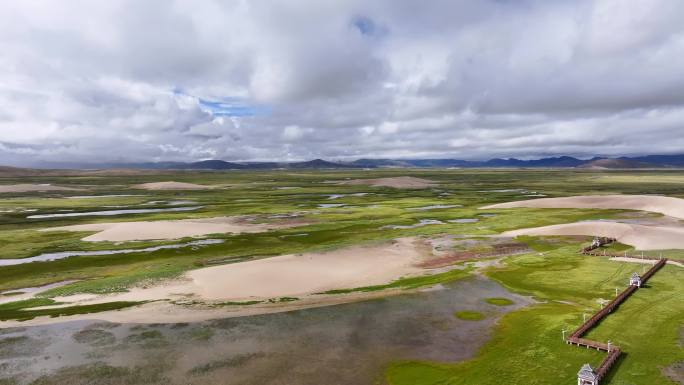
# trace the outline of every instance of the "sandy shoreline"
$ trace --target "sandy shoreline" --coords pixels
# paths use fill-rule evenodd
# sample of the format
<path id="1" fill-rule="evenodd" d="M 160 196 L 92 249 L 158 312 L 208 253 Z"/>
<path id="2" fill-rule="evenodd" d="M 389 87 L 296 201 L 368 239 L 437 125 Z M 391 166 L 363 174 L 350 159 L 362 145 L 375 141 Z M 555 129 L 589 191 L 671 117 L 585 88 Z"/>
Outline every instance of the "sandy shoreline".
<path id="1" fill-rule="evenodd" d="M 630 245 L 640 250 L 684 249 L 684 227 L 647 226 L 606 221 L 588 221 L 586 222 L 570 223 L 507 231 L 500 235 L 504 236 L 513 237 L 521 235 L 549 236 L 556 235 L 575 235 L 598 236 L 616 238 L 619 242 Z"/>
<path id="2" fill-rule="evenodd" d="M 136 307 L 114 311 L 65 317 L 57 319 L 38 319 L 29 323 L 60 322 L 70 319 L 93 319 L 117 322 L 182 322 L 214 318 L 283 311 L 348 302 L 390 294 L 394 290 L 366 293 L 354 293 L 342 295 L 324 295 L 316 294 L 334 289 L 344 289 L 384 284 L 403 277 L 420 275 L 428 273 L 418 265 L 432 256 L 417 238 L 402 238 L 388 243 L 349 247 L 323 252 L 286 255 L 233 264 L 214 266 L 190 271 L 179 279 L 144 288 L 132 288 L 129 292 L 106 295 L 82 294 L 53 298 L 58 302 L 67 303 L 56 307 L 93 304 L 117 301 L 156 301 Z M 210 307 L 212 303 L 264 301 L 254 305 Z M 196 301 L 207 305 L 187 307 L 181 304 Z M 298 298 L 293 302 L 277 302 L 282 297 Z M 4 327 L 10 322 L 0 322 Z M 172 304 L 167 301 L 174 301 L 180 304 Z"/>
<path id="3" fill-rule="evenodd" d="M 214 307 L 204 306 L 186 306 L 169 303 L 168 301 L 157 301 L 119 310 L 55 317 L 37 317 L 31 320 L 21 321 L 12 320 L 6 321 L 0 321 L 0 328 L 21 327 L 53 324 L 74 321 L 100 321 L 120 323 L 139 323 L 144 324 L 161 323 L 199 322 L 208 320 L 287 312 L 312 308 L 330 306 L 398 295 L 405 294 L 412 291 L 427 290 L 423 289 L 404 290 L 400 289 L 390 289 L 377 292 L 365 292 L 340 295 L 324 295 L 308 296 L 292 302 L 268 303 L 249 305 L 231 305 Z"/>
<path id="4" fill-rule="evenodd" d="M 619 242 L 630 245 L 640 250 L 684 249 L 684 229 L 675 218 L 684 218 L 684 199 L 662 196 L 640 195 L 598 195 L 594 196 L 579 196 L 555 198 L 547 198 L 510 202 L 486 206 L 480 209 L 498 209 L 526 207 L 531 208 L 582 208 L 605 209 L 620 209 L 646 211 L 660 213 L 671 218 L 665 217 L 661 222 L 669 225 L 625 223 L 612 221 L 589 221 L 561 224 L 507 231 L 500 235 L 513 237 L 521 235 L 549 236 L 554 235 L 575 235 L 598 236 L 616 238 Z"/>
<path id="5" fill-rule="evenodd" d="M 268 230 L 292 227 L 306 224 L 305 222 L 297 223 L 286 222 L 278 223 L 250 223 L 246 217 L 236 216 L 232 217 L 221 217 L 175 220 L 124 222 L 98 223 L 47 228 L 39 231 L 49 231 L 98 232 L 82 239 L 86 241 L 123 241 L 146 240 L 168 240 L 186 237 L 192 237 L 223 233 L 248 233 L 263 232 Z"/>
<path id="6" fill-rule="evenodd" d="M 579 196 L 552 198 L 545 198 L 510 202 L 497 204 L 481 207 L 481 209 L 493 209 L 516 208 L 526 207 L 527 208 L 583 208 L 606 209 L 620 209 L 646 211 L 655 212 L 680 219 L 684 219 L 684 199 L 663 196 L 647 195 L 593 195 L 589 196 Z"/>
<path id="7" fill-rule="evenodd" d="M 418 274 L 425 270 L 417 266 L 423 259 L 421 252 L 415 244 L 416 240 L 412 238 L 403 238 L 390 243 L 372 246 L 354 246 L 323 252 L 285 255 L 232 264 L 214 266 L 189 271 L 181 279 L 146 288 L 133 288 L 128 292 L 105 296 L 81 295 L 54 298 L 59 302 L 97 303 L 115 301 L 148 301 L 166 299 L 180 300 L 193 299 L 204 301 L 260 301 L 283 297 L 299 297 L 334 289 L 342 289 L 383 284 L 404 276 Z"/>

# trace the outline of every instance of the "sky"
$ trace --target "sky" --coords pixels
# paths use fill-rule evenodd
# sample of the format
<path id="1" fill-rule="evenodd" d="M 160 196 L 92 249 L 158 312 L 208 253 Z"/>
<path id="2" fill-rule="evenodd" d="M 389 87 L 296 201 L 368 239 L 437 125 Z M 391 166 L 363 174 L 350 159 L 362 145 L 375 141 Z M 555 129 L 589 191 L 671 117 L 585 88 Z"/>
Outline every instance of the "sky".
<path id="1" fill-rule="evenodd" d="M 534 158 L 558 154 L 582 157 L 684 153 L 684 2 L 680 0 L 477 0 L 356 0 L 342 1 L 310 0 L 256 1 L 168 0 L 36 1 L 0 1 L 0 165 L 29 165 L 44 162 L 113 162 L 223 160 L 238 161 L 381 158 L 437 158 L 486 159 L 494 157 Z"/>

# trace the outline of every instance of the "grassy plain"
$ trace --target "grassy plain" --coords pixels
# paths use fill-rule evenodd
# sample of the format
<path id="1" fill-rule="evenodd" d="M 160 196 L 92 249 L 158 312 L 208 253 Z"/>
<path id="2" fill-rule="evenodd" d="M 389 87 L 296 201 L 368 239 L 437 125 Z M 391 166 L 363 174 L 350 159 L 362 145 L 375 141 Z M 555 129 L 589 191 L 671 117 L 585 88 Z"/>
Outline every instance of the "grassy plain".
<path id="1" fill-rule="evenodd" d="M 88 189 L 84 191 L 38 192 L 0 195 L 0 259 L 33 257 L 42 253 L 81 250 L 117 250 L 178 243 L 185 240 L 114 243 L 81 241 L 88 233 L 38 231 L 48 227 L 103 222 L 198 218 L 249 214 L 257 221 L 274 221 L 273 215 L 296 214 L 309 223 L 305 226 L 252 234 L 211 234 L 205 238 L 224 239 L 223 243 L 194 248 L 76 258 L 0 267 L 0 291 L 10 291 L 68 280 L 76 282 L 44 292 L 38 302 L 0 305 L 0 319 L 18 318 L 17 311 L 28 316 L 42 315 L 28 308 L 52 303 L 51 297 L 77 293 L 102 293 L 124 291 L 129 287 L 179 275 L 188 270 L 217 263 L 230 263 L 276 255 L 309 252 L 409 236 L 449 235 L 479 238 L 508 230 L 586 220 L 624 217 L 625 210 L 540 209 L 477 210 L 481 206 L 544 195 L 550 197 L 600 193 L 659 194 L 684 198 L 684 172 L 675 170 L 652 171 L 532 170 L 385 170 L 185 172 L 167 175 L 34 177 L 28 178 L 0 178 L 0 184 L 45 183 Z M 499 267 L 488 268 L 486 275 L 513 291 L 534 297 L 541 303 L 509 314 L 499 321 L 491 341 L 471 360 L 462 363 L 396 362 L 387 368 L 386 379 L 391 384 L 499 384 L 503 378 L 510 384 L 553 384 L 573 382 L 578 368 L 586 362 L 596 365 L 603 356 L 597 352 L 570 347 L 561 342 L 561 330 L 576 327 L 584 314 L 597 310 L 599 298 L 610 299 L 616 287 L 624 287 L 629 274 L 641 266 L 577 255 L 582 239 L 520 237 L 534 252 L 506 257 Z M 684 281 L 681 267 L 667 266 L 653 280 L 590 333 L 591 338 L 614 341 L 628 352 L 608 378 L 608 384 L 672 384 L 660 372 L 663 367 L 684 359 L 680 332 L 684 318 Z M 128 208 L 169 208 L 163 201 L 187 200 L 202 208 L 185 212 L 30 219 L 29 215 L 99 211 L 121 206 Z M 404 189 L 334 184 L 329 181 L 414 175 L 440 183 L 427 189 Z M 469 275 L 470 270 L 453 270 L 431 276 L 402 279 L 383 285 L 358 288 L 341 288 L 326 294 L 428 286 Z M 133 184 L 170 180 L 189 183 L 228 186 L 219 190 L 151 191 L 130 189 Z M 427 219 L 444 223 L 396 230 L 387 226 L 410 226 Z M 107 310 L 102 308 L 59 310 L 48 315 Z M 684 259 L 684 250 L 665 250 L 666 256 Z M 90 199 L 67 196 L 136 194 Z M 455 223 L 448 220 L 478 218 L 477 222 Z M 456 205 L 433 210 L 420 208 L 434 205 Z M 629 250 L 625 245 L 613 245 L 614 250 Z M 133 304 L 111 303 L 112 309 Z M 343 204 L 338 207 L 319 206 L 328 204 Z"/>
<path id="2" fill-rule="evenodd" d="M 549 384 L 572 383 L 580 366 L 586 362 L 596 367 L 603 357 L 602 353 L 563 344 L 561 330 L 572 330 L 581 324 L 584 312 L 589 316 L 600 308 L 597 300 L 613 298 L 616 288 L 624 288 L 631 273 L 642 268 L 638 265 L 614 262 L 602 258 L 579 256 L 576 245 L 561 245 L 544 253 L 513 256 L 506 259 L 504 268 L 492 269 L 486 274 L 514 292 L 532 296 L 541 303 L 525 309 L 508 314 L 497 325 L 494 337 L 473 360 L 455 364 L 416 362 L 397 362 L 387 369 L 387 380 L 391 385 L 412 384 L 498 384 L 503 377 L 508 384 Z M 661 374 L 662 369 L 684 359 L 684 353 L 680 333 L 684 324 L 684 269 L 676 266 L 667 266 L 649 281 L 648 287 L 640 290 L 588 334 L 588 338 L 604 342 L 609 339 L 627 351 L 603 383 L 610 384 L 676 384 Z"/>
<path id="3" fill-rule="evenodd" d="M 41 228 L 77 224 L 118 221 L 175 219 L 237 215 L 254 215 L 256 220 L 267 221 L 270 215 L 298 212 L 313 223 L 307 226 L 254 234 L 218 234 L 209 237 L 224 239 L 224 244 L 204 246 L 190 253 L 185 250 L 162 250 L 154 252 L 113 255 L 105 257 L 75 257 L 60 261 L 10 266 L 0 269 L 0 290 L 8 290 L 72 279 L 87 280 L 58 289 L 59 294 L 71 292 L 103 292 L 123 289 L 140 281 L 169 277 L 223 258 L 251 258 L 339 247 L 368 241 L 392 239 L 399 236 L 445 234 L 491 235 L 510 229 L 608 217 L 619 212 L 612 210 L 498 210 L 495 217 L 479 217 L 481 205 L 526 198 L 520 191 L 489 192 L 507 187 L 554 196 L 594 192 L 645 193 L 648 187 L 633 183 L 618 184 L 592 183 L 595 173 L 566 171 L 440 170 L 374 170 L 370 171 L 286 171 L 181 173 L 172 175 L 5 178 L 0 183 L 49 183 L 90 188 L 86 191 L 4 194 L 0 199 L 0 258 L 22 258 L 50 252 L 81 250 L 108 250 L 176 243 L 175 241 L 122 243 L 80 241 L 90 233 L 40 232 Z M 107 206 L 163 208 L 165 204 L 148 202 L 186 200 L 203 208 L 187 212 L 28 219 L 29 215 L 59 213 L 63 210 L 78 212 L 105 210 Z M 411 175 L 441 182 L 436 188 L 415 190 L 332 184 L 332 180 L 400 176 Z M 150 191 L 129 189 L 130 184 L 169 180 L 209 185 L 229 185 L 224 189 L 185 191 Z M 422 219 L 444 220 L 444 225 L 431 225 L 407 229 L 389 229 L 382 226 L 415 224 Z M 421 211 L 407 210 L 436 204 L 462 206 L 453 208 Z M 70 196 L 135 194 L 140 196 L 65 199 Z M 460 218 L 479 218 L 477 223 L 450 223 L 445 221 Z M 344 207 L 320 208 L 318 204 L 344 204 Z M 332 194 L 348 194 L 336 199 L 329 199 Z M 372 193 L 364 196 L 347 195 L 363 192 Z M 666 193 L 671 193 L 669 184 L 664 184 Z"/>
<path id="4" fill-rule="evenodd" d="M 477 321 L 482 320 L 486 318 L 486 315 L 482 313 L 474 311 L 459 311 L 454 314 L 456 318 L 463 320 L 472 321 Z"/>

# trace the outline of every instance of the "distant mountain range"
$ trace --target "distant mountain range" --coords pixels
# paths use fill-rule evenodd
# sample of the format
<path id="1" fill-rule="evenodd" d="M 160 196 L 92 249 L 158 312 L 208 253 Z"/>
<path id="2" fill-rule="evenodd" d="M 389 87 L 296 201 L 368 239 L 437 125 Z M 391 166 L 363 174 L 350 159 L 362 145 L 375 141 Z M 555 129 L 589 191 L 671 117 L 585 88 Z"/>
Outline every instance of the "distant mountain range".
<path id="1" fill-rule="evenodd" d="M 608 169 L 621 168 L 675 168 L 684 167 L 684 155 L 647 155 L 649 156 L 612 158 L 596 157 L 586 160 L 567 156 L 553 157 L 530 160 L 523 160 L 512 158 L 507 159 L 497 158 L 484 161 L 470 161 L 455 159 L 404 159 L 400 160 L 388 159 L 360 159 L 350 163 L 354 165 L 366 167 L 449 167 L 472 168 L 592 168 L 599 169 L 604 168 Z"/>
<path id="2" fill-rule="evenodd" d="M 568 156 L 552 157 L 530 160 L 523 160 L 512 158 L 505 159 L 497 158 L 484 161 L 473 161 L 453 159 L 360 159 L 349 162 L 335 162 L 318 159 L 300 162 L 229 162 L 221 160 L 207 160 L 195 162 L 159 162 L 137 163 L 46 163 L 39 168 L 66 169 L 128 169 L 151 170 L 230 170 L 253 169 L 331 169 L 354 168 L 483 168 L 584 168 L 607 169 L 654 168 L 684 168 L 684 155 L 648 155 L 646 156 L 609 158 L 601 157 L 595 157 L 591 159 L 580 159 Z"/>

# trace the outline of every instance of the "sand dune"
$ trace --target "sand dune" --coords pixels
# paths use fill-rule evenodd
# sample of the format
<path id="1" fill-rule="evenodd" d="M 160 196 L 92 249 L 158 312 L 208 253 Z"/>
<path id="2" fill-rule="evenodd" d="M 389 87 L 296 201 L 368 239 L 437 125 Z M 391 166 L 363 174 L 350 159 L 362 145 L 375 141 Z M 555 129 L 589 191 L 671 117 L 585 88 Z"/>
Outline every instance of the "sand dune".
<path id="1" fill-rule="evenodd" d="M 576 235 L 599 236 L 616 238 L 620 242 L 633 246 L 639 250 L 684 249 L 684 227 L 649 226 L 603 221 L 588 221 L 531 228 L 508 231 L 501 234 L 502 236 L 535 235 L 543 236 L 556 235 Z"/>
<path id="2" fill-rule="evenodd" d="M 357 179 L 339 182 L 339 184 L 352 185 L 367 185 L 379 187 L 408 188 L 427 188 L 435 186 L 437 182 L 425 179 L 406 176 L 400 177 L 392 177 L 368 179 Z"/>
<path id="3" fill-rule="evenodd" d="M 97 231 L 97 233 L 83 238 L 84 241 L 122 241 L 145 240 L 172 239 L 221 233 L 240 233 L 261 232 L 273 229 L 291 227 L 305 224 L 305 222 L 257 223 L 250 223 L 246 217 L 215 217 L 213 218 L 204 218 L 180 220 L 152 221 L 126 222 L 98 223 L 47 228 L 40 231 Z"/>
<path id="4" fill-rule="evenodd" d="M 156 182 L 139 184 L 131 186 L 132 188 L 150 190 L 195 190 L 215 188 L 213 186 L 202 185 L 189 183 L 171 181 L 167 181 L 163 182 Z"/>
<path id="5" fill-rule="evenodd" d="M 622 209 L 648 211 L 655 212 L 677 218 L 684 219 L 684 199 L 662 196 L 640 195 L 597 195 L 593 196 L 578 196 L 554 198 L 546 198 L 502 203 L 483 207 L 480 209 L 494 209 L 528 207 L 529 208 L 585 208 L 608 209 Z"/>
<path id="6" fill-rule="evenodd" d="M 190 271 L 180 280 L 148 288 L 135 288 L 125 293 L 104 296 L 90 295 L 79 295 L 54 298 L 60 302 L 93 303 L 115 301 L 133 301 L 167 299 L 194 299 L 210 301 L 240 301 L 277 299 L 283 297 L 299 297 L 334 289 L 341 289 L 383 284 L 404 276 L 426 271 L 417 266 L 423 259 L 420 249 L 413 238 L 403 238 L 390 243 L 372 246 L 356 246 L 325 252 L 285 255 L 245 262 L 211 267 Z"/>
<path id="7" fill-rule="evenodd" d="M 30 192 L 53 191 L 82 191 L 83 189 L 68 187 L 49 185 L 51 184 L 16 184 L 14 185 L 0 185 L 0 193 L 7 193 Z"/>

